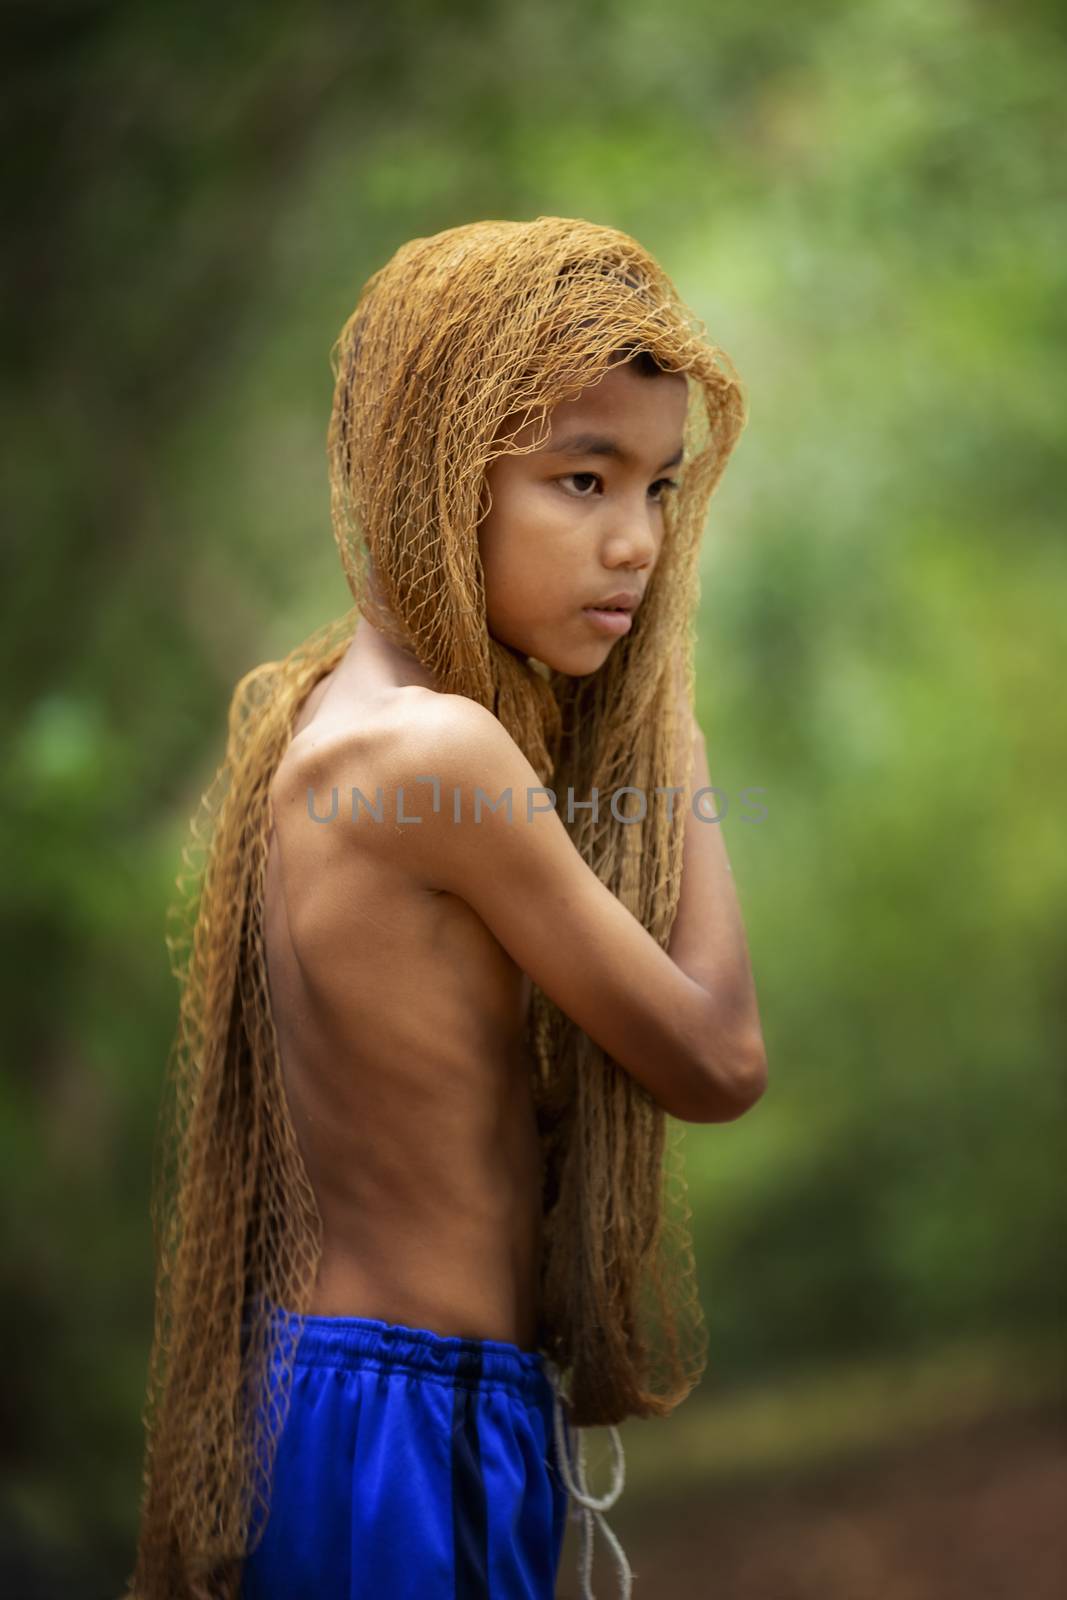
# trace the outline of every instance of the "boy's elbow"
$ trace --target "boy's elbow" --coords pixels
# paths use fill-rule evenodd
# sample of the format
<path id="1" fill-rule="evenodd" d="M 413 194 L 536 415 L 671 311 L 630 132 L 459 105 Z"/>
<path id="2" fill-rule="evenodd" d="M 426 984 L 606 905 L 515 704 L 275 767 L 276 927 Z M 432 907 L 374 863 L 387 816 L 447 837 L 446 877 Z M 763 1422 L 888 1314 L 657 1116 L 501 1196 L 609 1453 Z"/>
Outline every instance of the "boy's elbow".
<path id="1" fill-rule="evenodd" d="M 699 1123 L 717 1123 L 737 1120 L 761 1099 L 768 1085 L 768 1065 L 762 1038 L 758 1036 L 753 1040 L 738 1045 L 725 1057 L 720 1055 L 714 1062 L 707 1064 L 702 1075 L 703 1090 L 683 1120 Z"/>
<path id="2" fill-rule="evenodd" d="M 743 1065 L 738 1071 L 735 1078 L 735 1110 L 726 1120 L 735 1120 L 755 1105 L 762 1097 L 768 1085 L 768 1065 L 762 1039 L 756 1041 L 743 1059 Z"/>

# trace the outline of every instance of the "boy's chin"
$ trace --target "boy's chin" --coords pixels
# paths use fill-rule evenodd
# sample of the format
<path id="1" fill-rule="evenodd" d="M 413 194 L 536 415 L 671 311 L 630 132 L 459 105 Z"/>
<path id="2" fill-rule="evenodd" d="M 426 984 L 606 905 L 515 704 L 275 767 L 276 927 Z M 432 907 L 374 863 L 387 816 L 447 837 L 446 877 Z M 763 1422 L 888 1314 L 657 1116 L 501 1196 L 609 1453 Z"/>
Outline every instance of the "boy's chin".
<path id="1" fill-rule="evenodd" d="M 574 677 L 590 676 L 601 669 L 610 652 L 602 648 L 561 650 L 550 655 L 539 657 L 529 653 L 521 647 L 504 640 L 496 640 L 518 660 L 524 663 L 547 682 L 553 673 Z"/>
<path id="2" fill-rule="evenodd" d="M 545 661 L 532 656 L 526 658 L 529 667 L 547 681 L 553 673 L 578 678 L 592 675 L 603 666 L 604 660 L 590 662 L 588 655 L 582 657 L 576 653 L 573 658 Z"/>

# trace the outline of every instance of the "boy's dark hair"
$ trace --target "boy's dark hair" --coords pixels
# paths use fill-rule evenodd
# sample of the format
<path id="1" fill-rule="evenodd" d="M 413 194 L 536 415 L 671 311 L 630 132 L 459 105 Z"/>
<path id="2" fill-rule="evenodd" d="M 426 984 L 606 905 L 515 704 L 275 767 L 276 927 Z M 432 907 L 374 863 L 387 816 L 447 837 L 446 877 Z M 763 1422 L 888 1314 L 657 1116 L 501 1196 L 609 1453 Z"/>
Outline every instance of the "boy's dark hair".
<path id="1" fill-rule="evenodd" d="M 667 373 L 671 370 L 660 365 L 650 351 L 643 349 L 637 349 L 628 359 L 625 364 L 635 370 L 638 375 L 653 378 Z M 625 346 L 616 353 L 617 357 L 625 357 L 633 347 Z"/>

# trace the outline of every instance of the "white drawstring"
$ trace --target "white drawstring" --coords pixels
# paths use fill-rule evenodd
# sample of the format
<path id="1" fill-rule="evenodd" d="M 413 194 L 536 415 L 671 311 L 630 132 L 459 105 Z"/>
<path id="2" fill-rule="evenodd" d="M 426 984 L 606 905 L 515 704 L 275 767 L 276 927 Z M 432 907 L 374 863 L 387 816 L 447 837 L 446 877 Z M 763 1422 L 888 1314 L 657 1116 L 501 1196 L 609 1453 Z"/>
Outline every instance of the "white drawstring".
<path id="1" fill-rule="evenodd" d="M 545 1356 L 543 1363 L 553 1391 L 554 1429 L 557 1455 L 564 1484 L 571 1499 L 575 1501 L 582 1524 L 580 1563 L 583 1600 L 595 1600 L 591 1585 L 595 1522 L 599 1525 L 618 1563 L 621 1600 L 630 1600 L 633 1574 L 622 1546 L 602 1514 L 614 1505 L 622 1491 L 625 1479 L 624 1451 L 617 1426 L 608 1425 L 616 1462 L 611 1488 L 599 1499 L 591 1494 L 586 1480 L 584 1455 L 585 1443 L 583 1429 L 577 1428 L 578 1442 L 576 1469 L 577 1483 L 571 1471 L 571 1462 L 566 1436 L 561 1375 L 555 1363 Z"/>

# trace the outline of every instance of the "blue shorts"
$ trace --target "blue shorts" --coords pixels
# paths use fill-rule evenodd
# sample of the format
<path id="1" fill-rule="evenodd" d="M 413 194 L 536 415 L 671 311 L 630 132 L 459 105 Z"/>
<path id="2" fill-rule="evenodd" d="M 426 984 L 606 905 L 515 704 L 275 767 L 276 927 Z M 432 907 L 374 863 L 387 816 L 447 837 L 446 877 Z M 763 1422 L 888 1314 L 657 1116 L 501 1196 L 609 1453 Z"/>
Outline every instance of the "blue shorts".
<path id="1" fill-rule="evenodd" d="M 511 1343 L 446 1336 L 366 1318 L 288 1315 L 292 1329 L 301 1331 L 294 1362 L 289 1406 L 275 1456 L 269 1513 L 260 1543 L 244 1561 L 243 1600 L 553 1600 L 569 1502 L 554 1452 L 553 1393 L 541 1355 Z"/>

